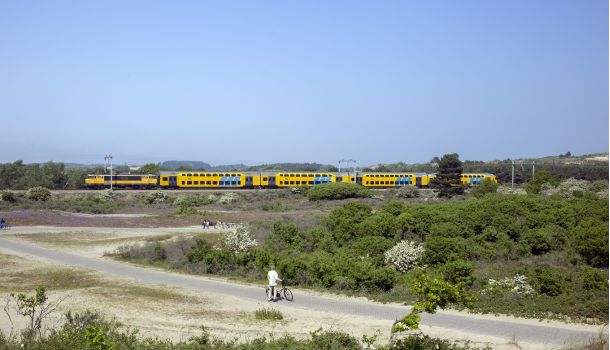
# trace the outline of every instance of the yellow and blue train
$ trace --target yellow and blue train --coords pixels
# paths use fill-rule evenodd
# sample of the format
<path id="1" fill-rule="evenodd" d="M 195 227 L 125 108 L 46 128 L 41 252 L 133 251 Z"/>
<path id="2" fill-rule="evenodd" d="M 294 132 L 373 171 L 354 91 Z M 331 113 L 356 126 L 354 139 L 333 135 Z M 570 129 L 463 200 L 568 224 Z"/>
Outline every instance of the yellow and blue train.
<path id="1" fill-rule="evenodd" d="M 112 175 L 88 175 L 85 181 L 86 188 L 97 189 L 109 188 L 111 183 L 114 188 L 151 189 L 241 189 L 264 188 L 286 188 L 304 186 L 314 186 L 319 184 L 340 182 L 349 183 L 355 183 L 370 188 L 390 188 L 412 186 L 424 188 L 429 186 L 430 182 L 437 175 L 425 173 L 360 173 L 353 175 L 325 172 L 231 172 L 205 171 L 190 171 L 168 172 L 163 171 L 158 175 Z M 495 175 L 488 173 L 463 173 L 460 178 L 463 184 L 471 186 L 477 185 L 486 180 L 497 182 Z"/>

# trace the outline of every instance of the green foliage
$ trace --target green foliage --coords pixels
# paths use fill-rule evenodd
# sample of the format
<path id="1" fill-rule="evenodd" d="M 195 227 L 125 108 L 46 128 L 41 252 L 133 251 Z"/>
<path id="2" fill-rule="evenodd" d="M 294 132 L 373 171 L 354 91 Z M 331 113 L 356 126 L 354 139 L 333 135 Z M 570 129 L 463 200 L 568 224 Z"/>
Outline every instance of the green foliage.
<path id="1" fill-rule="evenodd" d="M 0 192 L 0 200 L 3 201 L 7 202 L 12 203 L 16 202 L 16 199 L 14 193 L 9 191 L 4 191 Z"/>
<path id="2" fill-rule="evenodd" d="M 456 284 L 463 285 L 468 287 L 472 285 L 474 281 L 472 274 L 474 270 L 474 264 L 468 261 L 459 259 L 461 260 L 454 260 L 447 263 L 441 267 L 442 274 L 444 279 L 452 284 Z"/>
<path id="3" fill-rule="evenodd" d="M 526 272 L 534 288 L 538 293 L 550 296 L 556 296 L 560 295 L 563 291 L 565 283 L 561 272 L 551 268 L 543 266 L 540 266 L 531 271 Z"/>
<path id="4" fill-rule="evenodd" d="M 391 331 L 394 333 L 410 329 L 418 329 L 421 318 L 420 314 L 424 312 L 435 314 L 438 308 L 444 309 L 453 304 L 459 304 L 467 306 L 471 306 L 476 299 L 474 297 L 467 294 L 461 285 L 454 285 L 441 279 L 429 277 L 424 273 L 418 275 L 411 288 L 413 294 L 417 296 L 418 300 L 413 306 L 411 312 L 402 319 L 394 324 Z"/>
<path id="5" fill-rule="evenodd" d="M 464 187 L 461 182 L 462 167 L 462 163 L 459 159 L 459 155 L 455 153 L 453 154 L 445 154 L 440 160 L 438 164 L 438 171 L 435 178 L 431 181 L 430 186 L 433 188 L 439 189 L 439 197 L 450 197 L 454 195 L 461 195 L 464 191 Z"/>
<path id="6" fill-rule="evenodd" d="M 45 309 L 45 305 L 48 299 L 46 292 L 46 288 L 43 286 L 38 286 L 35 291 L 35 295 L 29 296 L 23 293 L 13 294 L 9 295 L 16 301 L 19 312 L 21 315 L 29 318 L 29 322 L 23 336 L 28 339 L 35 338 L 36 334 L 41 335 L 42 321 L 48 314 Z"/>
<path id="7" fill-rule="evenodd" d="M 473 187 L 470 191 L 470 192 L 474 197 L 479 198 L 480 198 L 489 193 L 496 193 L 499 186 L 497 183 L 488 179 L 485 179 L 482 183 L 478 185 Z"/>
<path id="8" fill-rule="evenodd" d="M 439 339 L 430 337 L 426 335 L 411 335 L 400 339 L 394 342 L 390 345 L 389 350 L 452 350 L 471 349 L 467 346 L 464 347 L 453 344 L 446 340 Z"/>
<path id="9" fill-rule="evenodd" d="M 153 175 L 159 174 L 161 170 L 165 170 L 158 164 L 152 163 L 148 163 L 142 166 L 136 171 L 133 173 L 144 174 L 155 174 Z"/>
<path id="10" fill-rule="evenodd" d="M 145 201 L 150 204 L 163 203 L 167 201 L 168 200 L 168 196 L 165 192 L 161 191 L 156 191 L 147 193 L 145 200 Z"/>
<path id="11" fill-rule="evenodd" d="M 539 194 L 544 184 L 548 184 L 552 186 L 557 186 L 559 183 L 559 179 L 551 174 L 550 172 L 543 170 L 537 172 L 534 179 L 527 184 L 526 188 L 527 194 Z"/>
<path id="12" fill-rule="evenodd" d="M 268 308 L 260 308 L 262 309 L 257 309 L 255 312 L 255 318 L 258 320 L 269 320 L 274 321 L 281 320 L 283 319 L 283 315 L 279 310 Z"/>
<path id="13" fill-rule="evenodd" d="M 36 201 L 47 201 L 51 196 L 51 192 L 47 189 L 43 187 L 37 186 L 38 187 L 33 187 L 27 190 L 25 195 L 28 199 Z"/>
<path id="14" fill-rule="evenodd" d="M 608 239 L 609 231 L 607 215 L 604 221 L 592 219 L 582 221 L 578 226 L 574 228 L 571 234 L 572 238 L 572 243 L 576 252 L 590 265 L 596 267 L 608 267 Z"/>
<path id="15" fill-rule="evenodd" d="M 583 286 L 584 290 L 591 290 L 608 291 L 608 274 L 599 270 L 591 268 L 587 268 L 582 272 Z"/>
<path id="16" fill-rule="evenodd" d="M 364 187 L 357 184 L 345 183 L 329 183 L 325 184 L 317 185 L 309 189 L 307 196 L 311 201 L 324 200 L 336 200 L 354 198 L 363 198 L 372 197 L 372 191 Z"/>
<path id="17" fill-rule="evenodd" d="M 554 239 L 552 232 L 547 228 L 543 228 L 539 229 L 535 229 L 527 231 L 523 238 L 524 242 L 530 247 L 532 254 L 537 255 L 543 254 L 551 251 L 553 247 Z"/>

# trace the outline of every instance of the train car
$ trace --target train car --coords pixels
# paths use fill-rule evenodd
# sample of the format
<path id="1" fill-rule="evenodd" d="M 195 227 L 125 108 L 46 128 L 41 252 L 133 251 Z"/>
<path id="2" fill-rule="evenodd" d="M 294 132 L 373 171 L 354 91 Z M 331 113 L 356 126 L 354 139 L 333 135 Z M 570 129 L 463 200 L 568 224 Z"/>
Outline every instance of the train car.
<path id="1" fill-rule="evenodd" d="M 461 182 L 470 186 L 481 184 L 486 180 L 493 181 L 491 182 L 497 183 L 497 179 L 496 179 L 495 175 L 488 173 L 463 173 L 461 176 Z"/>
<path id="2" fill-rule="evenodd" d="M 311 186 L 320 184 L 336 182 L 336 175 L 329 173 L 296 172 L 292 172 L 288 173 L 277 173 L 275 180 L 277 188 L 281 188 L 303 186 Z"/>
<path id="3" fill-rule="evenodd" d="M 351 183 L 357 183 L 357 179 L 361 179 L 361 176 L 356 177 L 355 175 L 351 175 L 347 174 L 348 175 L 337 174 L 336 177 L 336 182 Z"/>
<path id="4" fill-rule="evenodd" d="M 243 188 L 246 184 L 246 177 L 244 173 L 232 172 L 211 172 L 189 171 L 182 172 L 162 172 L 160 176 L 159 186 L 163 188 L 199 189 L 212 188 L 216 189 L 231 188 Z"/>
<path id="5" fill-rule="evenodd" d="M 85 179 L 86 188 L 95 189 L 111 188 L 111 182 L 113 188 L 151 189 L 157 187 L 158 183 L 158 176 L 150 174 L 144 175 L 134 175 L 130 174 L 126 175 L 122 174 L 114 175 L 105 175 L 89 174 Z"/>
<path id="6" fill-rule="evenodd" d="M 361 185 L 365 187 L 375 188 L 394 187 L 401 187 L 415 185 L 416 183 L 416 178 L 414 174 L 404 173 L 367 173 L 362 175 L 362 181 Z"/>

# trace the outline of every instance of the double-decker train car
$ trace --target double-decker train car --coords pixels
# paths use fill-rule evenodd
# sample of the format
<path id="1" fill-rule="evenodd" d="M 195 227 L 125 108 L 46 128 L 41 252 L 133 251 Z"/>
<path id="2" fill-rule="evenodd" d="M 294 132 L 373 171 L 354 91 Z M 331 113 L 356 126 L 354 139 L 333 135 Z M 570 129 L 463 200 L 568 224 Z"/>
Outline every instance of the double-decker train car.
<path id="1" fill-rule="evenodd" d="M 114 175 L 112 181 L 114 188 L 133 188 L 148 189 L 152 188 L 175 189 L 230 189 L 253 188 L 284 188 L 304 186 L 313 186 L 321 184 L 338 182 L 359 184 L 369 188 L 390 188 L 410 186 L 423 187 L 428 187 L 435 174 L 421 173 L 361 173 L 356 175 L 348 174 L 337 174 L 329 172 L 322 173 L 312 172 L 231 172 L 187 171 L 162 171 L 159 176 L 153 175 Z M 485 180 L 497 182 L 496 178 L 493 174 L 485 173 L 465 173 L 460 177 L 463 184 L 473 186 L 480 184 Z M 110 187 L 110 175 L 90 175 L 85 179 L 86 187 L 95 189 Z"/>
<path id="2" fill-rule="evenodd" d="M 119 175 L 88 175 L 85 179 L 85 184 L 87 188 L 96 189 L 108 188 L 112 186 L 114 188 L 150 189 L 155 188 L 159 185 L 158 184 L 157 176 L 152 174 L 144 175 L 125 175 L 121 174 Z"/>

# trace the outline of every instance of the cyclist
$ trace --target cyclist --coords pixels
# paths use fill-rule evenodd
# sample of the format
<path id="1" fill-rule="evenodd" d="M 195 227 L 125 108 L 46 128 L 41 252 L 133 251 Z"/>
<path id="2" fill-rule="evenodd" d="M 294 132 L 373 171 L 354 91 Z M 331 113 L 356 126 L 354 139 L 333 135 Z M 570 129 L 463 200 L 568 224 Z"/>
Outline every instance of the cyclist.
<path id="1" fill-rule="evenodd" d="M 271 264 L 271 268 L 267 275 L 269 288 L 270 288 L 270 292 L 268 296 L 268 301 L 275 301 L 277 292 L 276 289 L 277 283 L 278 281 L 282 281 L 279 277 L 278 273 L 275 270 L 275 266 Z"/>

